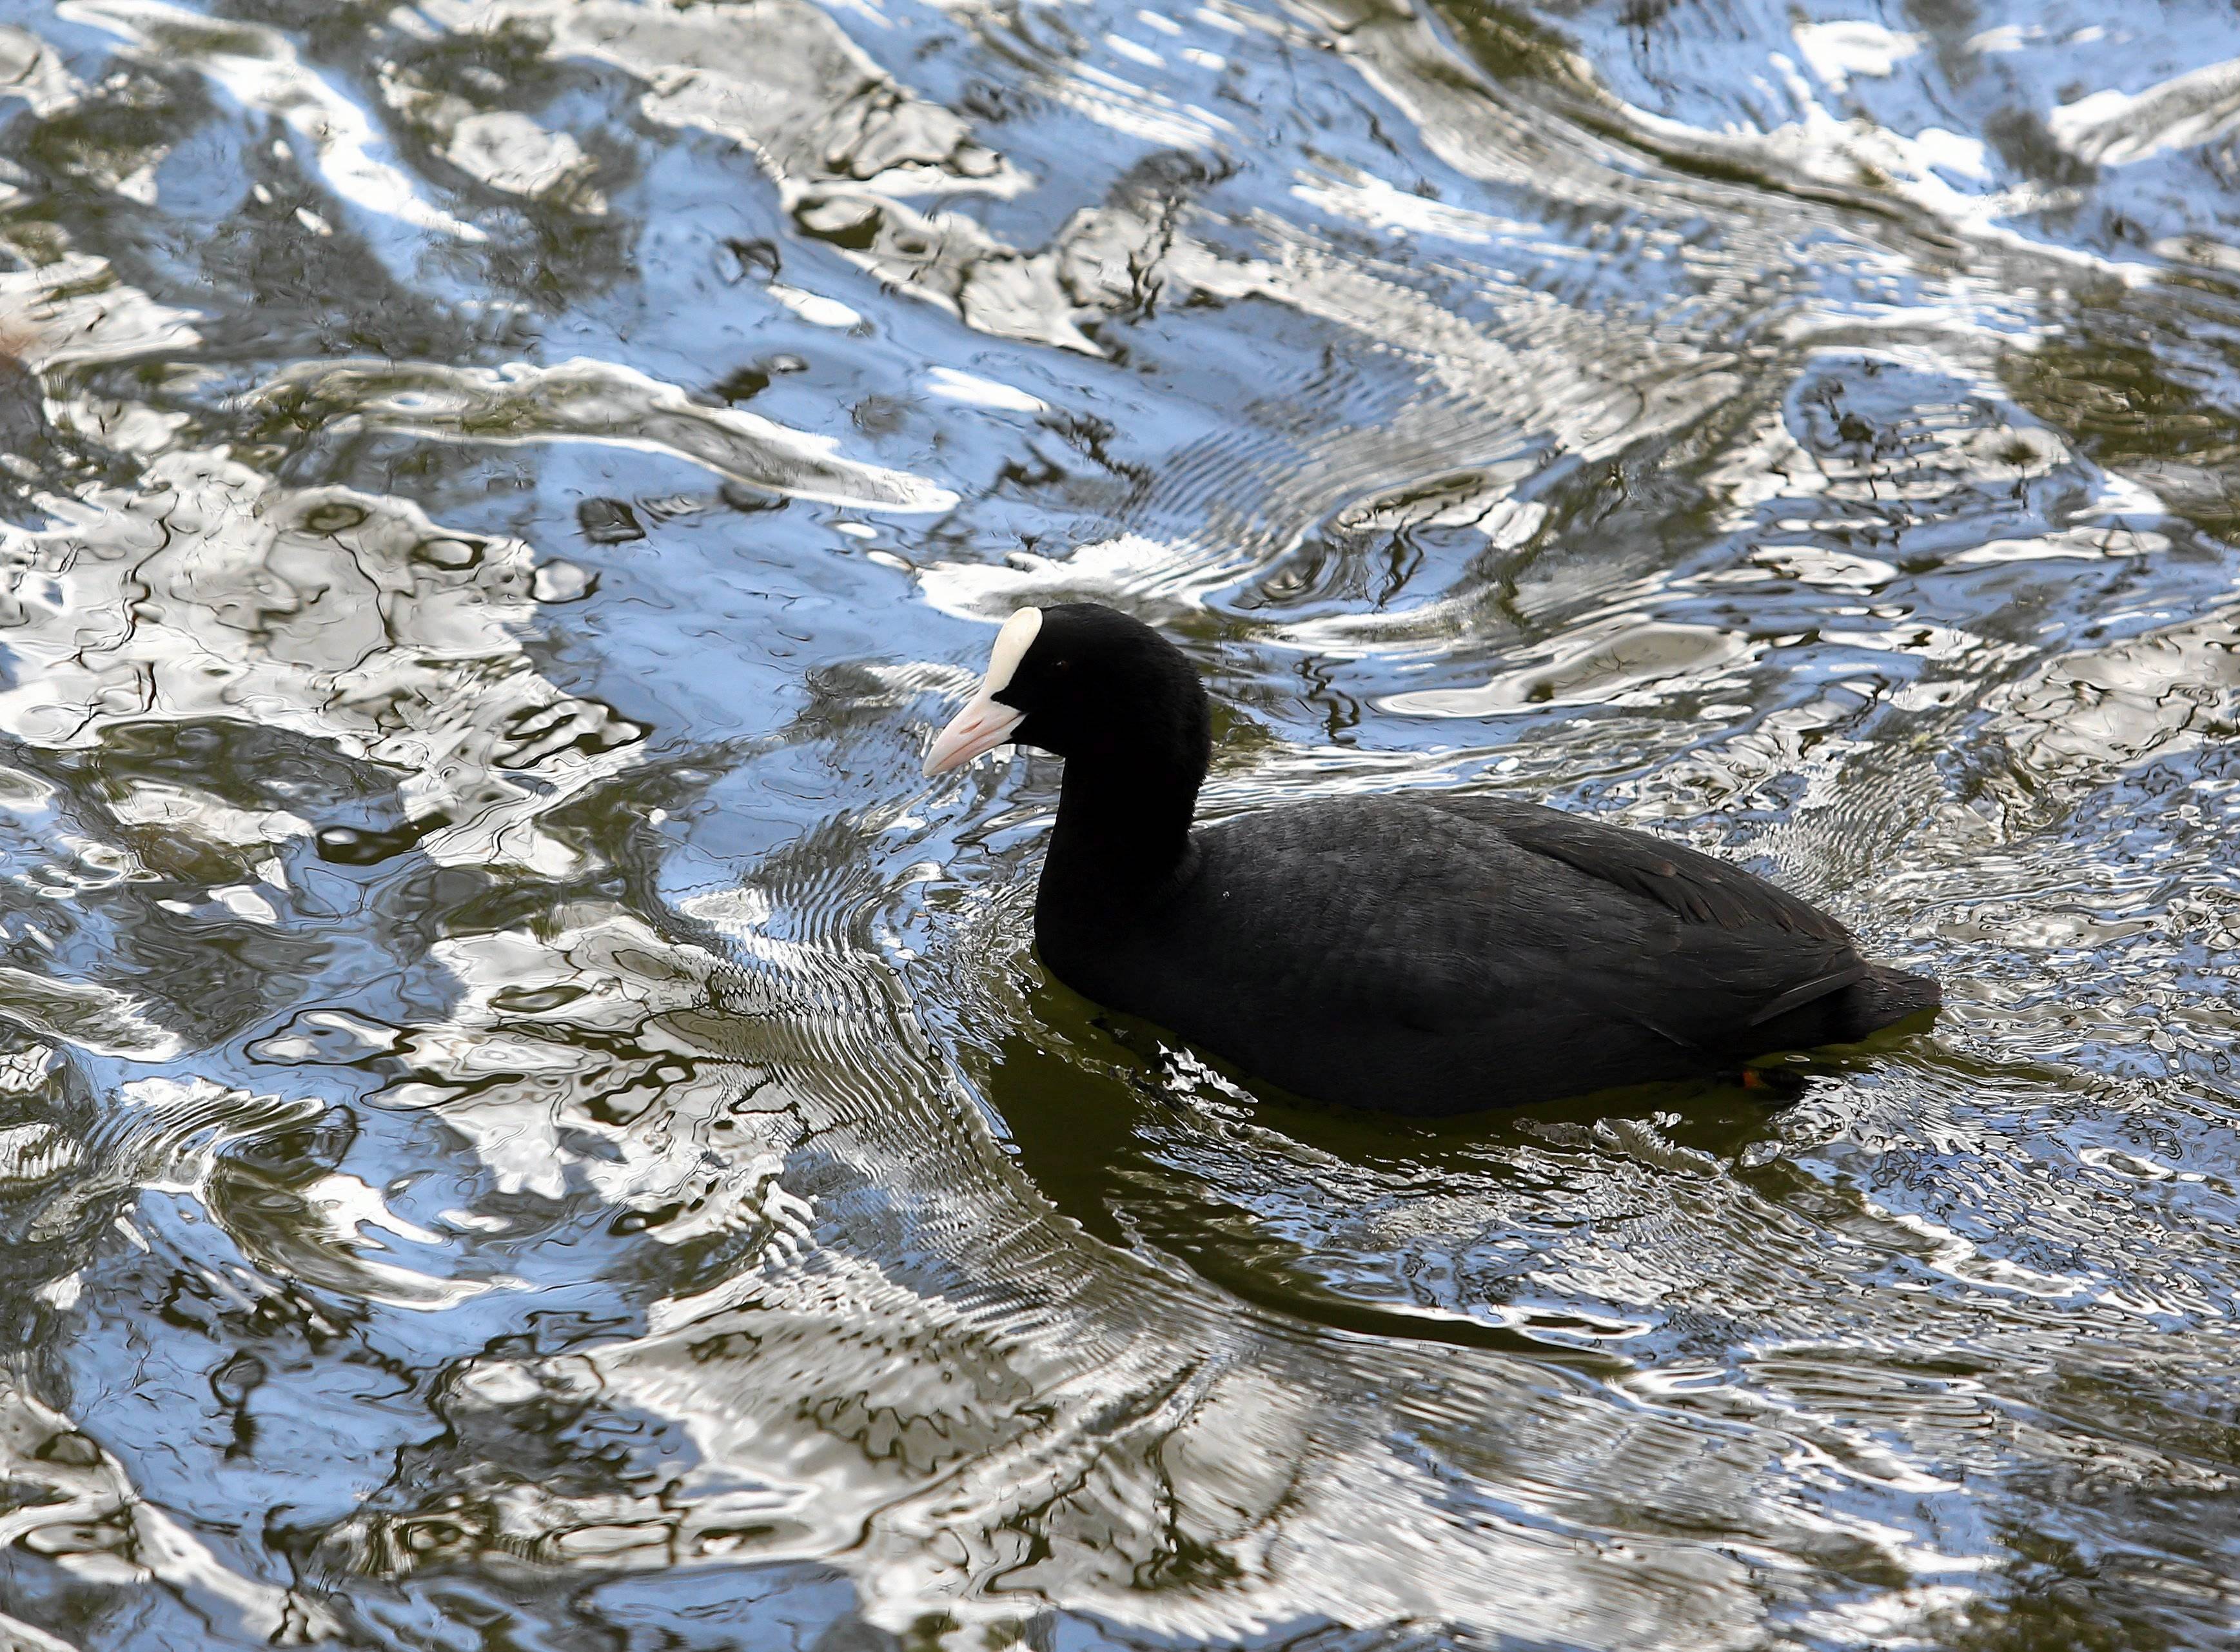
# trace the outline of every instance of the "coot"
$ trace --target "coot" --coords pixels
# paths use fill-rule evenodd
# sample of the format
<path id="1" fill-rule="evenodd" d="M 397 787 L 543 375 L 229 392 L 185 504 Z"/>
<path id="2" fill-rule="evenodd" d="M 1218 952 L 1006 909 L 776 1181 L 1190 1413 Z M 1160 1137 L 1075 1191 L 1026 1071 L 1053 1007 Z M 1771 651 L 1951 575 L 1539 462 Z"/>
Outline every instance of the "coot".
<path id="1" fill-rule="evenodd" d="M 1192 830 L 1193 810 L 1211 753 L 1207 696 L 1186 656 L 1148 626 L 1100 604 L 1020 609 L 1001 629 L 980 692 L 935 739 L 924 770 L 937 775 L 1010 741 L 1066 759 L 1059 809 L 1036 901 L 1036 938 L 1045 965 L 1083 996 L 1159 1023 L 1246 1072 L 1306 1097 L 1401 1114 L 1450 1114 L 1739 1069 L 1750 1056 L 1856 1040 L 1940 1003 L 1935 980 L 1866 963 L 1837 920 L 1737 867 L 1645 834 L 1496 796 L 1436 792 L 1301 802 Z"/>

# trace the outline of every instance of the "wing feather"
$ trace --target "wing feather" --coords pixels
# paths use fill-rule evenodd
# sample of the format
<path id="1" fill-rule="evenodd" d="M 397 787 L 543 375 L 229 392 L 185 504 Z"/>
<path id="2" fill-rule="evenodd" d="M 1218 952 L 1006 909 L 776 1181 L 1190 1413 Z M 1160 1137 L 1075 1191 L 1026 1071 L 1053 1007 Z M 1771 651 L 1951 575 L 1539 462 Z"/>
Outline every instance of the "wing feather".
<path id="1" fill-rule="evenodd" d="M 1640 833 L 1498 797 L 1436 795 L 1313 803 L 1245 817 L 1203 833 L 1208 875 L 1224 886 L 1210 893 L 1213 912 L 1237 914 L 1235 927 L 1215 921 L 1226 978 L 1265 982 L 1271 1001 L 1345 1018 L 1379 1016 L 1434 1034 L 1496 1022 L 1526 1025 L 1538 1014 L 1561 1023 L 1581 1009 L 1643 1027 L 1682 1047 L 1712 1047 L 1859 980 L 1868 969 L 1841 923 L 1737 866 Z M 1287 912 L 1289 923 L 1269 927 L 1269 910 Z"/>

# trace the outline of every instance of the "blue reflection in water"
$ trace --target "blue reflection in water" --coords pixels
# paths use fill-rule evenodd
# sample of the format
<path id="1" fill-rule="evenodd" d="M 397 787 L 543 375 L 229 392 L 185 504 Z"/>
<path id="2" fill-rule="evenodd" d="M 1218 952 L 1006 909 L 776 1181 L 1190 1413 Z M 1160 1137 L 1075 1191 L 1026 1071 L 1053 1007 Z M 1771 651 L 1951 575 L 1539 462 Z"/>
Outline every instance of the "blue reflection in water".
<path id="1" fill-rule="evenodd" d="M 0 1639 L 27 1647 L 1539 1647 L 2208 1644 L 2232 1621 L 2235 848 L 2235 171 L 2240 23 L 2217 7 L 1585 5 L 710 3 L 72 0 L 0 22 Z M 1937 1034 L 1811 1067 L 1797 1106 L 1679 1088 L 1425 1129 L 1255 1101 L 1183 1049 L 1070 996 L 1032 960 L 1030 898 L 1057 769 L 1026 756 L 926 786 L 922 745 L 1018 603 L 1086 595 L 1163 624 L 1215 685 L 1217 812 L 1348 789 L 1494 789 L 1657 828 L 1769 869 L 1949 986 Z"/>

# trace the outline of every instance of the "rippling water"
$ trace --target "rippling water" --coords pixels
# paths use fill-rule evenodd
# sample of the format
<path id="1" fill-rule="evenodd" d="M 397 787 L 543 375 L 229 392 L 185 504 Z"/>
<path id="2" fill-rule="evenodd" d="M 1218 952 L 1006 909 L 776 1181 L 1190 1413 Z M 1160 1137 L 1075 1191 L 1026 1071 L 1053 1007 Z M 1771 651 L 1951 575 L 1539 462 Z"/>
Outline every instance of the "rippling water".
<path id="1" fill-rule="evenodd" d="M 2240 1637 L 2234 958 L 2240 954 L 2240 19 L 2224 4 L 1410 0 L 429 1 L 70 0 L 6 8 L 0 46 L 0 1644 L 13 1648 L 703 1649 L 2158 1648 Z M 1255 1105 L 1189 1056 L 1057 987 L 1030 954 L 1030 895 L 1057 770 L 1028 756 L 928 788 L 922 747 L 1016 603 L 1098 596 L 1165 625 L 1210 674 L 1223 723 L 1211 809 L 1353 789 L 1492 789 L 1659 829 L 1773 872 L 1949 989 L 1937 1032 L 1812 1067 L 1794 1107 L 1699 1086 L 1425 1129 Z"/>

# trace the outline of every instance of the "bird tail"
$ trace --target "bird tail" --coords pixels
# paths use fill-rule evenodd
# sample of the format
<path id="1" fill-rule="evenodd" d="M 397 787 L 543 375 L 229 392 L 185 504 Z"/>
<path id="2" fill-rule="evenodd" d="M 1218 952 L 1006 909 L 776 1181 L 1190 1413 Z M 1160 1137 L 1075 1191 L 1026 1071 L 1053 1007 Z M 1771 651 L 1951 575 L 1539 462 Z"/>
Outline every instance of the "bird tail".
<path id="1" fill-rule="evenodd" d="M 1942 1007 L 1942 988 L 1935 977 L 1875 965 L 1843 994 L 1842 1017 L 1845 1028 L 1838 1036 L 1838 1042 L 1855 1042 L 1881 1029 Z"/>
<path id="2" fill-rule="evenodd" d="M 1807 983 L 1823 989 L 1799 1005 L 1777 1003 L 1775 1014 L 1753 1025 L 1749 1054 L 1780 1049 L 1804 1049 L 1861 1042 L 1882 1029 L 1935 1011 L 1942 1003 L 1941 986 L 1933 977 L 1860 963 L 1834 979 L 1843 983 L 1829 990 L 1823 983 Z"/>

